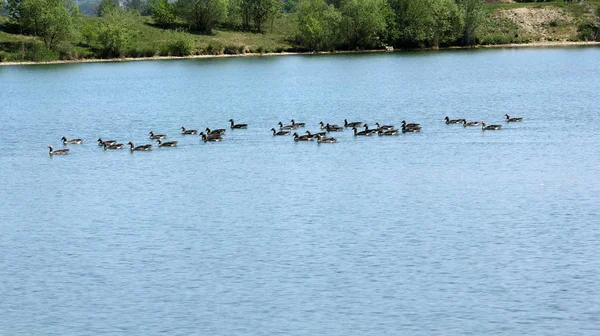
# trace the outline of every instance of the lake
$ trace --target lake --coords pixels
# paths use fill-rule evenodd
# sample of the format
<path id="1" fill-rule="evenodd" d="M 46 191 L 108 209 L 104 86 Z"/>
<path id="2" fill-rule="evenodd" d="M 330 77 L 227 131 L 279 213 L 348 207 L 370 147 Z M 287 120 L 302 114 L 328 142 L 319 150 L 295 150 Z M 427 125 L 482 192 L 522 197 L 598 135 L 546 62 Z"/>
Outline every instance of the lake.
<path id="1" fill-rule="evenodd" d="M 590 335 L 600 333 L 600 90 L 600 48 L 566 48 L 562 49 L 515 49 L 241 58 L 0 67 L 0 193 L 0 335 L 274 335 L 483 335 Z M 339 143 L 294 142 L 290 136 L 274 137 L 269 129 L 292 119 L 308 124 L 298 131 L 319 131 L 319 122 L 342 124 L 344 120 L 399 125 L 402 120 L 422 124 L 422 132 L 388 137 L 354 137 L 350 129 L 334 134 Z M 180 141 L 176 148 L 155 148 L 151 152 L 105 151 L 95 143 L 98 137 L 149 144 L 148 131 L 168 134 L 167 140 Z M 199 136 L 181 136 L 180 128 L 228 128 L 222 143 L 204 143 Z M 445 124 L 444 116 L 504 125 L 498 132 Z M 61 149 L 60 137 L 85 139 L 82 145 L 69 145 L 70 155 L 49 157 L 47 145 Z M 228 119 L 250 124 L 248 129 L 230 130 Z M 525 118 L 521 123 L 504 123 L 504 114 Z"/>

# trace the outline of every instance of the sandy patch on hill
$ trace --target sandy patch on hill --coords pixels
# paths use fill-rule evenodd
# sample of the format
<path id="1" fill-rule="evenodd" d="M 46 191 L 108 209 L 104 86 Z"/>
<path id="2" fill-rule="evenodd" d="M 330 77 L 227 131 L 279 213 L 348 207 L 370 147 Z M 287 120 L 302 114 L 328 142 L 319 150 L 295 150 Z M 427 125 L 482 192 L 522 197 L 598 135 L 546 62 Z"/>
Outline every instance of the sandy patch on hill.
<path id="1" fill-rule="evenodd" d="M 548 30 L 551 25 L 570 23 L 573 19 L 569 14 L 565 13 L 561 9 L 552 7 L 544 7 L 540 8 L 517 8 L 500 11 L 499 15 L 512 21 L 517 25 L 522 34 L 543 37 L 548 37 L 552 35 Z M 575 33 L 571 31 L 567 33 Z"/>

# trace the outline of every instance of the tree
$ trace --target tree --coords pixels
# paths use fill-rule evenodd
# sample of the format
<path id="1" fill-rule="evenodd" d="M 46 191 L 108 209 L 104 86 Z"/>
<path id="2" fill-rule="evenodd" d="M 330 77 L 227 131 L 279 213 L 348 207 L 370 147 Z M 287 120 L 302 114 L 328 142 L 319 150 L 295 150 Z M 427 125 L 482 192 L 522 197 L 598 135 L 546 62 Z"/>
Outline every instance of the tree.
<path id="1" fill-rule="evenodd" d="M 301 0 L 298 4 L 297 8 L 298 18 L 298 25 L 299 33 L 298 38 L 301 44 L 311 50 L 329 50 L 335 48 L 339 39 L 339 29 L 342 17 L 340 12 L 332 5 L 328 5 L 324 0 Z"/>
<path id="2" fill-rule="evenodd" d="M 243 29 L 249 29 L 253 28 L 256 30 L 261 31 L 265 23 L 273 20 L 281 10 L 283 4 L 278 0 L 234 0 L 233 4 L 236 8 L 235 13 L 240 16 Z"/>
<path id="3" fill-rule="evenodd" d="M 426 46 L 432 39 L 431 29 L 432 21 L 428 4 L 422 0 L 388 0 L 394 13 L 396 29 L 399 33 L 395 44 L 402 46 Z"/>
<path id="4" fill-rule="evenodd" d="M 132 37 L 134 33 L 132 26 L 139 16 L 136 12 L 128 11 L 118 8 L 108 9 L 103 14 L 103 19 L 96 22 L 88 22 L 86 28 L 85 26 L 83 35 L 88 44 L 95 48 L 100 50 L 101 54 L 106 57 L 121 57 L 130 46 Z"/>
<path id="5" fill-rule="evenodd" d="M 150 7 L 153 20 L 154 18 L 155 23 L 163 27 L 171 25 L 175 22 L 176 16 L 175 6 L 167 0 L 151 0 L 148 4 Z"/>
<path id="6" fill-rule="evenodd" d="M 341 34 L 349 48 L 361 48 L 359 49 L 379 47 L 382 45 L 381 37 L 385 35 L 386 25 L 386 13 L 389 9 L 386 0 L 347 0 L 342 3 L 340 10 L 342 14 L 341 29 Z"/>
<path id="7" fill-rule="evenodd" d="M 105 15 L 105 13 L 106 13 L 115 9 L 119 8 L 119 1 L 117 0 L 101 0 L 98 4 L 98 6 L 96 11 L 98 16 L 101 17 Z"/>
<path id="8" fill-rule="evenodd" d="M 227 0 L 178 0 L 175 5 L 177 14 L 186 21 L 187 21 L 189 25 L 198 30 L 205 32 L 210 32 L 216 23 L 223 20 L 227 12 L 227 8 L 228 4 Z"/>
<path id="9" fill-rule="evenodd" d="M 432 0 L 430 3 L 430 7 L 432 19 L 432 40 L 431 42 L 433 46 L 437 47 L 441 44 L 446 45 L 450 44 L 458 39 L 461 34 L 463 26 L 463 19 L 454 0 Z"/>
<path id="10" fill-rule="evenodd" d="M 483 19 L 483 13 L 482 9 L 483 5 L 482 0 L 457 0 L 457 2 L 461 15 L 463 18 L 464 23 L 462 35 L 462 41 L 463 45 L 471 45 L 477 43 L 477 36 L 476 32 L 477 28 Z"/>
<path id="11" fill-rule="evenodd" d="M 144 0 L 125 0 L 124 7 L 127 9 L 131 10 L 135 10 L 139 12 L 141 14 L 146 4 Z"/>
<path id="12" fill-rule="evenodd" d="M 68 39 L 72 36 L 75 17 L 79 14 L 78 10 L 71 2 L 60 0 L 9 0 L 8 7 L 11 20 L 19 25 L 24 32 L 40 37 L 47 48 L 55 48 L 57 44 Z"/>

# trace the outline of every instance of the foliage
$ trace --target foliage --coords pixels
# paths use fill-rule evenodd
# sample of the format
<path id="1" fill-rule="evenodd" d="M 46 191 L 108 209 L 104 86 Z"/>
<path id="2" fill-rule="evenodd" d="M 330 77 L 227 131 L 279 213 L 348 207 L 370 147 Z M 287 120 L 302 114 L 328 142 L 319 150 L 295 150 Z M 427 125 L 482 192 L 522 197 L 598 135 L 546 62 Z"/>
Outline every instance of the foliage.
<path id="1" fill-rule="evenodd" d="M 85 42 L 100 52 L 100 56 L 105 57 L 119 57 L 123 56 L 131 44 L 134 33 L 133 26 L 139 15 L 136 11 L 128 11 L 118 8 L 113 8 L 104 12 L 103 18 L 96 23 L 98 24 L 88 23 L 83 29 L 83 34 Z"/>
<path id="2" fill-rule="evenodd" d="M 435 0 L 430 2 L 432 19 L 433 24 L 432 29 L 432 34 L 433 38 L 431 44 L 436 47 L 440 45 L 449 45 L 455 42 L 462 33 L 463 23 L 463 19 L 454 0 Z"/>
<path id="3" fill-rule="evenodd" d="M 55 48 L 57 44 L 70 38 L 73 34 L 74 24 L 79 13 L 77 9 L 71 2 L 60 0 L 9 0 L 8 7 L 10 18 L 26 33 L 41 37 L 46 48 Z"/>
<path id="4" fill-rule="evenodd" d="M 176 3 L 176 13 L 182 18 L 193 28 L 203 32 L 210 32 L 217 22 L 224 20 L 227 12 L 227 8 L 228 4 L 227 0 L 178 0 Z"/>
<path id="5" fill-rule="evenodd" d="M 342 15 L 341 26 L 342 38 L 346 45 L 351 49 L 360 49 L 377 48 L 382 46 L 381 37 L 385 35 L 386 25 L 386 14 L 389 9 L 386 0 L 347 0 L 342 3 L 340 10 Z"/>
<path id="6" fill-rule="evenodd" d="M 232 5 L 236 7 L 232 12 L 240 17 L 243 30 L 244 29 L 254 29 L 261 32 L 266 22 L 272 22 L 280 12 L 282 7 L 282 2 L 279 0 L 233 0 Z"/>
<path id="7" fill-rule="evenodd" d="M 139 12 L 141 14 L 144 9 L 146 5 L 147 4 L 143 1 L 145 0 L 125 0 L 124 5 L 125 8 L 129 10 L 135 10 Z"/>
<path id="8" fill-rule="evenodd" d="M 339 39 L 339 29 L 342 17 L 340 12 L 332 5 L 328 5 L 324 0 L 301 0 L 298 4 L 297 10 L 298 14 L 298 31 L 299 29 L 298 39 L 301 45 L 311 50 L 317 51 L 324 50 L 330 50 L 335 48 Z"/>
<path id="9" fill-rule="evenodd" d="M 106 13 L 115 9 L 119 8 L 119 1 L 117 0 L 100 0 L 100 1 L 97 6 L 96 12 L 97 16 L 101 17 L 105 15 L 105 13 Z"/>
<path id="10" fill-rule="evenodd" d="M 162 49 L 162 54 L 166 54 L 170 56 L 186 56 L 190 55 L 194 52 L 195 46 L 195 42 L 193 38 L 187 34 L 180 32 L 173 32 L 169 37 L 167 42 Z"/>
<path id="11" fill-rule="evenodd" d="M 152 14 L 151 14 L 153 19 L 157 25 L 164 27 L 172 25 L 176 19 L 176 13 L 174 4 L 169 2 L 168 0 L 149 0 L 148 5 Z"/>
<path id="12" fill-rule="evenodd" d="M 297 8 L 297 5 L 298 1 L 296 0 L 283 0 L 283 6 L 282 10 L 287 13 L 291 13 L 296 12 Z"/>
<path id="13" fill-rule="evenodd" d="M 477 41 L 477 29 L 483 20 L 483 4 L 482 0 L 456 0 L 464 23 L 462 35 L 462 45 L 474 45 Z"/>

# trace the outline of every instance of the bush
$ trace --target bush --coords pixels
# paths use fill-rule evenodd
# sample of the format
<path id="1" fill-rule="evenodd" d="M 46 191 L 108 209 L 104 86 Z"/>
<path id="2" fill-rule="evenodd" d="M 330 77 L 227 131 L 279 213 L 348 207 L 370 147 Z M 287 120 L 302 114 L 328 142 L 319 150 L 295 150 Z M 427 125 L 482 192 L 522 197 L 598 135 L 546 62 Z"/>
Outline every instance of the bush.
<path id="1" fill-rule="evenodd" d="M 195 46 L 195 40 L 191 37 L 184 33 L 179 32 L 175 32 L 169 37 L 169 41 L 164 45 L 161 51 L 161 54 L 165 54 L 169 56 L 186 56 L 190 55 L 194 52 Z"/>
<path id="2" fill-rule="evenodd" d="M 243 45 L 239 46 L 235 45 L 228 45 L 224 47 L 223 53 L 226 54 L 230 54 L 234 55 L 239 54 L 243 54 L 245 51 L 245 46 Z"/>
<path id="3" fill-rule="evenodd" d="M 578 27 L 578 36 L 581 40 L 586 41 L 600 41 L 599 27 L 589 24 L 583 24 Z"/>
<path id="4" fill-rule="evenodd" d="M 155 57 L 158 52 L 157 48 L 153 45 L 149 45 L 151 46 L 139 46 L 131 48 L 127 53 L 128 58 L 129 57 Z"/>
<path id="5" fill-rule="evenodd" d="M 223 45 L 219 42 L 212 42 L 208 44 L 208 45 L 205 49 L 205 53 L 213 55 L 217 55 L 222 54 L 224 49 Z"/>
<path id="6" fill-rule="evenodd" d="M 59 58 L 59 53 L 49 48 L 42 44 L 38 43 L 33 43 L 27 46 L 25 53 L 25 60 L 37 62 L 44 62 L 58 60 Z"/>
<path id="7" fill-rule="evenodd" d="M 0 51 L 0 62 L 7 62 L 9 58 L 9 54 L 3 51 Z"/>

